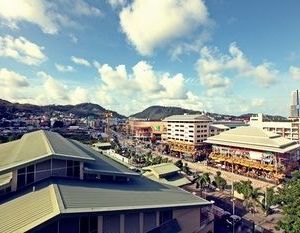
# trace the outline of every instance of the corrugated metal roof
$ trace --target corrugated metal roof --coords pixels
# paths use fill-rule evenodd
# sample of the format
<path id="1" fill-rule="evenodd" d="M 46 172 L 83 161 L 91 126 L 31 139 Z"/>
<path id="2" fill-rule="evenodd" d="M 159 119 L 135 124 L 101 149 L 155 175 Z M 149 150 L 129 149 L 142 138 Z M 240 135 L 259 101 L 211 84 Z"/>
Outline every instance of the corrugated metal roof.
<path id="1" fill-rule="evenodd" d="M 104 183 L 88 181 L 72 180 L 52 180 L 53 184 L 46 181 L 36 186 L 36 190 L 31 192 L 19 193 L 12 199 L 0 205 L 0 233 L 21 232 L 25 232 L 38 226 L 48 220 L 60 214 L 69 213 L 77 213 L 98 212 L 117 211 L 139 209 L 146 209 L 170 207 L 200 206 L 211 205 L 207 200 L 200 198 L 176 187 L 161 184 L 150 180 L 144 177 L 136 177 L 133 182 L 125 183 Z"/>
<path id="2" fill-rule="evenodd" d="M 27 231 L 59 214 L 59 209 L 55 194 L 53 185 L 49 186 L 36 191 L 25 194 L 5 203 L 0 205 L 0 233 L 23 232 Z"/>
<path id="3" fill-rule="evenodd" d="M 16 167 L 35 161 L 43 159 L 50 156 L 73 158 L 81 160 L 95 160 L 89 156 L 82 151 L 77 147 L 72 144 L 68 139 L 66 139 L 57 133 L 42 130 L 38 130 L 30 133 L 24 134 L 21 139 L 8 143 L 0 144 L 0 174 L 7 172 L 11 170 Z"/>
<path id="4" fill-rule="evenodd" d="M 165 175 L 171 173 L 177 172 L 181 170 L 178 167 L 172 163 L 160 163 L 162 164 L 153 165 L 142 168 L 144 170 L 150 170 L 154 173 L 159 176 L 161 175 Z"/>
<path id="5" fill-rule="evenodd" d="M 192 115 L 174 115 L 167 117 L 164 119 L 162 120 L 164 121 L 168 121 L 166 122 L 173 121 L 202 121 L 209 122 L 213 120 L 209 117 L 205 115 L 198 114 L 194 114 Z"/>
<path id="6" fill-rule="evenodd" d="M 270 132 L 254 127 L 249 127 L 244 126 L 240 127 L 227 131 L 223 132 L 218 135 L 208 138 L 205 142 L 207 143 L 221 145 L 225 145 L 245 148 L 261 150 L 275 152 L 284 153 L 295 149 L 300 148 L 300 145 L 295 142 L 288 139 L 284 138 L 279 135 Z"/>
<path id="7" fill-rule="evenodd" d="M 198 197 L 180 189 L 179 188 L 161 184 L 144 177 L 138 177 L 132 182 L 123 184 L 111 183 L 103 183 L 72 181 L 59 181 L 57 185 L 62 201 L 63 205 L 61 208 L 62 212 L 70 213 L 83 212 L 91 212 L 114 211 L 140 209 L 159 208 L 168 207 L 191 206 L 210 205 L 211 203 L 204 199 Z"/>
<path id="8" fill-rule="evenodd" d="M 187 179 L 187 178 L 179 174 L 176 175 L 171 177 L 172 178 L 158 178 L 151 172 L 147 172 L 143 173 L 144 176 L 150 179 L 160 183 L 167 184 L 173 186 L 179 187 L 184 185 L 192 183 Z"/>
<path id="9" fill-rule="evenodd" d="M 12 178 L 12 172 L 7 173 L 2 175 L 0 175 L 0 187 L 5 186 L 9 184 Z"/>

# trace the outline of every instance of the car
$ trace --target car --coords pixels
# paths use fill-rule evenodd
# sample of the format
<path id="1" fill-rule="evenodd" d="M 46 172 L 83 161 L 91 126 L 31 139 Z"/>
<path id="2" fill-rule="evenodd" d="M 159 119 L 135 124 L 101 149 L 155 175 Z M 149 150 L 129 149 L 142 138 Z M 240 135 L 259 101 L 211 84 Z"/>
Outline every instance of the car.
<path id="1" fill-rule="evenodd" d="M 242 219 L 241 217 L 237 215 L 232 215 L 228 214 L 224 216 L 223 219 L 225 224 L 228 228 L 232 228 L 233 226 L 236 227 L 240 224 Z"/>

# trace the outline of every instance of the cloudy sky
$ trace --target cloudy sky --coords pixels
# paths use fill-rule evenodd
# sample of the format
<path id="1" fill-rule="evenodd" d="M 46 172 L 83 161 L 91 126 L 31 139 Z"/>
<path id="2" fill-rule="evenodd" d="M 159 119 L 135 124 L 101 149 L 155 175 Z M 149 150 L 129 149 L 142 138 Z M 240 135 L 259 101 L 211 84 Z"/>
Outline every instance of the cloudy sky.
<path id="1" fill-rule="evenodd" d="M 92 102 L 127 115 L 153 105 L 175 106 L 221 113 L 239 114 L 249 112 L 260 112 L 287 115 L 290 95 L 291 91 L 300 87 L 300 0 L 294 0 L 254 0 L 250 1 L 230 0 L 70 0 L 0 0 L 0 98 L 15 102 L 41 104 L 74 104 L 84 102 Z"/>

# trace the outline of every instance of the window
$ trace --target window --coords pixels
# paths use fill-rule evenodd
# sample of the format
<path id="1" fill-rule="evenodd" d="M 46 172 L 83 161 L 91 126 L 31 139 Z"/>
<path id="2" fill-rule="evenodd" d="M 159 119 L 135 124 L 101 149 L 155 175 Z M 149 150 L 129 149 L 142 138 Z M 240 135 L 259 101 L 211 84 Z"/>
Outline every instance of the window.
<path id="1" fill-rule="evenodd" d="M 98 222 L 97 216 L 84 216 L 80 218 L 80 233 L 95 233 L 97 232 L 97 228 Z"/>
<path id="2" fill-rule="evenodd" d="M 26 172 L 25 168 L 20 168 L 22 169 L 18 169 L 18 175 L 17 184 L 17 188 L 20 188 L 25 186 L 26 182 L 26 178 L 25 174 Z"/>
<path id="3" fill-rule="evenodd" d="M 31 165 L 27 167 L 27 172 L 26 177 L 27 175 L 26 179 L 27 177 L 27 182 L 25 183 L 29 184 L 34 182 L 34 165 Z"/>
<path id="4" fill-rule="evenodd" d="M 173 214 L 172 210 L 163 210 L 165 211 L 160 211 L 159 215 L 160 225 L 168 221 L 172 220 L 173 216 Z"/>
<path id="5" fill-rule="evenodd" d="M 73 170 L 74 172 L 73 168 L 74 169 L 73 165 L 73 161 L 71 160 L 67 160 L 67 176 L 68 176 L 72 177 L 73 175 Z"/>
<path id="6" fill-rule="evenodd" d="M 78 161 L 74 161 L 74 177 L 75 177 L 79 178 L 80 176 L 80 162 Z"/>

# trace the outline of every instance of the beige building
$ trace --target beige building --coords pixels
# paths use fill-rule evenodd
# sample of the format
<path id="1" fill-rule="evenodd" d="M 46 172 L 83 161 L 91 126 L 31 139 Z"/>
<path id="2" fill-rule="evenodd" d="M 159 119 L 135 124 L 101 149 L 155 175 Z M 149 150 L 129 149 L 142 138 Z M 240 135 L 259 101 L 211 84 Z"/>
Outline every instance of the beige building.
<path id="1" fill-rule="evenodd" d="M 277 134 L 272 133 L 256 127 L 249 127 L 240 127 L 227 131 L 221 133 L 215 136 L 209 137 L 205 142 L 212 145 L 212 151 L 209 157 L 209 164 L 218 168 L 239 174 L 272 182 L 281 182 L 286 176 L 290 176 L 291 172 L 299 168 L 299 164 L 300 146 L 297 142 L 284 138 Z"/>
<path id="2" fill-rule="evenodd" d="M 175 152 L 186 157 L 184 158 L 194 160 L 198 158 L 199 152 L 204 146 L 204 140 L 206 140 L 210 133 L 210 129 L 209 127 L 212 120 L 211 118 L 205 115 L 174 115 L 166 118 L 162 121 L 167 125 L 167 130 L 162 138 L 164 143 L 168 148 L 171 152 Z"/>
<path id="3" fill-rule="evenodd" d="M 277 122 L 267 121 L 263 119 L 263 113 L 262 115 L 261 113 L 251 117 L 249 123 L 250 126 L 257 127 L 268 131 L 274 133 L 278 134 L 283 137 L 291 140 L 299 142 L 300 138 L 299 130 L 300 126 L 300 122 L 299 119 L 296 119 L 284 122 Z"/>
<path id="4" fill-rule="evenodd" d="M 184 191 L 178 188 L 156 182 L 130 170 L 124 166 L 96 151 L 89 146 L 74 140 L 67 139 L 56 133 L 41 130 L 23 135 L 21 139 L 0 145 L 0 232 L 10 233 L 8 232 L 62 233 L 66 232 L 79 233 L 91 232 L 96 233 L 134 233 L 161 232 L 161 229 L 168 229 L 172 232 L 177 233 L 193 232 L 202 233 L 213 232 L 213 218 L 210 213 L 211 203 L 190 193 Z"/>
<path id="5" fill-rule="evenodd" d="M 160 140 L 162 135 L 166 130 L 166 125 L 161 121 L 153 121 L 134 119 L 129 119 L 127 126 L 127 132 L 132 138 L 142 140 L 148 141 L 152 139 Z"/>

